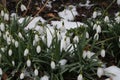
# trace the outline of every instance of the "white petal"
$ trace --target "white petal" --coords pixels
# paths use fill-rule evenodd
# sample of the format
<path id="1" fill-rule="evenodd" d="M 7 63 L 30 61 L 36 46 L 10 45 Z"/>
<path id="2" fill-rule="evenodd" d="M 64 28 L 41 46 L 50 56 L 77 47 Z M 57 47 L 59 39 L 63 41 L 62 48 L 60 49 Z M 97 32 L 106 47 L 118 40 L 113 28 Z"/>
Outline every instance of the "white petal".
<path id="1" fill-rule="evenodd" d="M 65 59 L 61 59 L 59 62 L 60 65 L 62 66 L 66 64 L 67 62 L 67 60 Z"/>
<path id="2" fill-rule="evenodd" d="M 51 61 L 51 68 L 54 69 L 55 69 L 55 62 L 53 61 Z"/>
<path id="3" fill-rule="evenodd" d="M 105 57 L 105 51 L 106 50 L 102 49 L 100 54 L 101 54 L 102 57 Z"/>
<path id="4" fill-rule="evenodd" d="M 34 72 L 35 76 L 38 76 L 38 72 L 39 73 L 37 68 L 36 70 L 35 68 Z"/>
<path id="5" fill-rule="evenodd" d="M 27 61 L 27 67 L 30 67 L 31 65 L 31 60 L 29 58 Z"/>
<path id="6" fill-rule="evenodd" d="M 83 80 L 83 77 L 81 73 L 79 76 L 78 74 L 77 80 Z"/>
<path id="7" fill-rule="evenodd" d="M 20 75 L 20 79 L 24 79 L 24 75 L 25 77 L 24 73 L 21 73 Z"/>
<path id="8" fill-rule="evenodd" d="M 97 72 L 97 76 L 100 78 L 104 73 L 103 68 L 98 67 Z"/>

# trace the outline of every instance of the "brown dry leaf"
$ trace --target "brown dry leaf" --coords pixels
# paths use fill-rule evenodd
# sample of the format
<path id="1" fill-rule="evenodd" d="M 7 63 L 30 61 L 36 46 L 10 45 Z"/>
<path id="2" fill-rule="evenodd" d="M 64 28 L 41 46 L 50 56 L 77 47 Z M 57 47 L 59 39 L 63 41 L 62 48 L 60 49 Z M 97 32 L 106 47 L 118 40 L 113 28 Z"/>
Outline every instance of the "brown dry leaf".
<path id="1" fill-rule="evenodd" d="M 2 78 L 2 80 L 7 80 L 8 77 L 6 73 L 3 73 Z"/>
<path id="2" fill-rule="evenodd" d="M 52 13 L 48 13 L 46 16 L 48 17 L 55 18 L 55 15 Z"/>

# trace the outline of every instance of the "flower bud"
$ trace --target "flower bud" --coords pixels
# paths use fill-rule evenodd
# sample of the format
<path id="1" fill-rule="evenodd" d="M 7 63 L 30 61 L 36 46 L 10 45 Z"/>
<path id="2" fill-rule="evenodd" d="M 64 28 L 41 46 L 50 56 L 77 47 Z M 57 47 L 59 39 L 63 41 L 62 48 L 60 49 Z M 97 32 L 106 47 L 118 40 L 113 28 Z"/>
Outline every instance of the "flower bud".
<path id="1" fill-rule="evenodd" d="M 26 6 L 22 4 L 21 5 L 20 9 L 21 7 L 21 11 L 23 11 L 27 10 Z"/>
<path id="2" fill-rule="evenodd" d="M 79 41 L 79 37 L 77 36 L 76 35 L 73 39 L 74 43 L 78 43 Z"/>
<path id="3" fill-rule="evenodd" d="M 23 72 L 20 74 L 20 79 L 24 79 L 25 75 Z"/>
<path id="4" fill-rule="evenodd" d="M 12 65 L 15 66 L 15 61 L 12 61 Z"/>
<path id="5" fill-rule="evenodd" d="M 1 15 L 3 18 L 4 15 L 4 11 L 2 9 L 1 11 Z"/>
<path id="6" fill-rule="evenodd" d="M 101 33 L 101 26 L 99 24 L 96 29 L 97 34 L 98 33 Z"/>
<path id="7" fill-rule="evenodd" d="M 104 73 L 103 68 L 98 67 L 97 72 L 97 76 L 100 78 Z"/>
<path id="8" fill-rule="evenodd" d="M 4 23 L 1 23 L 0 26 L 1 31 L 5 31 L 5 27 Z"/>
<path id="9" fill-rule="evenodd" d="M 12 51 L 13 50 L 9 49 L 8 54 L 10 57 L 12 55 Z"/>
<path id="10" fill-rule="evenodd" d="M 40 53 L 41 51 L 41 47 L 38 45 L 36 48 L 37 53 Z"/>
<path id="11" fill-rule="evenodd" d="M 36 70 L 35 68 L 34 72 L 35 76 L 38 76 L 38 72 L 39 73 L 37 68 Z"/>
<path id="12" fill-rule="evenodd" d="M 82 74 L 79 74 L 77 78 L 77 80 L 83 80 L 83 78 Z"/>
<path id="13" fill-rule="evenodd" d="M 0 67 L 0 75 L 4 74 L 3 73 L 2 69 Z"/>
<path id="14" fill-rule="evenodd" d="M 102 57 L 105 57 L 105 50 L 103 48 L 100 53 Z"/>
<path id="15" fill-rule="evenodd" d="M 4 15 L 4 20 L 8 21 L 9 19 L 9 15 L 10 14 L 6 13 Z"/>
<path id="16" fill-rule="evenodd" d="M 107 16 L 105 16 L 104 21 L 108 23 L 109 21 L 110 23 L 109 17 Z"/>
<path id="17" fill-rule="evenodd" d="M 87 31 L 86 33 L 86 37 L 88 40 L 89 37 L 89 33 Z"/>
<path id="18" fill-rule="evenodd" d="M 51 68 L 54 69 L 55 69 L 55 62 L 53 61 L 51 61 Z"/>
<path id="19" fill-rule="evenodd" d="M 27 61 L 27 67 L 30 67 L 31 65 L 31 60 L 29 58 Z"/>
<path id="20" fill-rule="evenodd" d="M 24 51 L 24 56 L 27 56 L 29 53 L 29 49 L 26 48 Z"/>
<path id="21" fill-rule="evenodd" d="M 59 62 L 60 65 L 63 66 L 67 63 L 67 60 L 65 59 L 61 59 Z"/>
<path id="22" fill-rule="evenodd" d="M 17 48 L 19 45 L 18 41 L 15 41 L 15 47 Z"/>

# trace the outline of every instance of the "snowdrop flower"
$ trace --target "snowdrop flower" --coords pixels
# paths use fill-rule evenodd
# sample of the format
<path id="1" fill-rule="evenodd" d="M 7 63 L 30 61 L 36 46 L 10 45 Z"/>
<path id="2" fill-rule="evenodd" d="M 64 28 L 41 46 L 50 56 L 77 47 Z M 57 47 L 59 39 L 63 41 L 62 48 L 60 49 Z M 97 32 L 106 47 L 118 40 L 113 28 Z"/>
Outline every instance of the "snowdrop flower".
<path id="1" fill-rule="evenodd" d="M 15 46 L 17 49 L 19 45 L 18 41 L 15 41 Z"/>
<path id="2" fill-rule="evenodd" d="M 87 58 L 91 59 L 90 58 L 96 53 L 89 51 L 87 51 Z"/>
<path id="3" fill-rule="evenodd" d="M 14 45 L 15 41 L 12 37 L 12 42 Z"/>
<path id="4" fill-rule="evenodd" d="M 51 61 L 51 68 L 54 69 L 55 69 L 55 62 L 53 61 Z"/>
<path id="5" fill-rule="evenodd" d="M 1 23 L 0 25 L 0 29 L 1 31 L 5 31 L 5 27 L 4 23 Z"/>
<path id="6" fill-rule="evenodd" d="M 94 39 L 98 40 L 99 39 L 99 35 L 100 34 L 96 33 L 95 32 Z"/>
<path id="7" fill-rule="evenodd" d="M 105 57 L 105 50 L 103 48 L 100 53 L 102 57 Z"/>
<path id="8" fill-rule="evenodd" d="M 111 66 L 109 67 L 104 69 L 104 74 L 109 77 L 113 80 L 120 80 L 120 68 L 119 68 L 116 66 Z"/>
<path id="9" fill-rule="evenodd" d="M 24 56 L 27 56 L 29 52 L 29 49 L 26 48 L 24 51 Z"/>
<path id="10" fill-rule="evenodd" d="M 5 48 L 1 47 L 1 51 L 4 52 L 5 52 Z"/>
<path id="11" fill-rule="evenodd" d="M 22 4 L 21 5 L 20 9 L 21 7 L 21 11 L 23 11 L 27 10 L 26 6 Z"/>
<path id="12" fill-rule="evenodd" d="M 88 40 L 89 37 L 89 33 L 87 31 L 86 33 L 86 37 Z"/>
<path id="13" fill-rule="evenodd" d="M 82 57 L 83 55 L 83 58 L 84 60 L 87 56 L 87 51 L 85 50 L 84 49 L 83 53 Z"/>
<path id="14" fill-rule="evenodd" d="M 115 20 L 119 25 L 120 21 L 120 16 L 117 16 L 115 19 Z"/>
<path id="15" fill-rule="evenodd" d="M 120 0 L 117 0 L 117 4 L 120 5 Z"/>
<path id="16" fill-rule="evenodd" d="M 111 22 L 110 21 L 108 16 L 105 16 L 104 21 L 107 23 Z"/>
<path id="17" fill-rule="evenodd" d="M 93 30 L 96 30 L 97 26 L 97 24 L 94 24 L 93 26 Z"/>
<path id="18" fill-rule="evenodd" d="M 10 45 L 11 44 L 11 40 L 10 36 L 8 37 L 7 38 L 7 44 Z"/>
<path id="19" fill-rule="evenodd" d="M 21 33 L 20 31 L 18 34 L 19 38 L 23 39 L 24 41 L 24 38 Z"/>
<path id="20" fill-rule="evenodd" d="M 36 48 L 36 52 L 39 53 L 41 52 L 41 47 L 38 45 Z"/>
<path id="21" fill-rule="evenodd" d="M 77 80 L 83 80 L 83 78 L 82 74 L 79 74 L 77 78 Z"/>
<path id="22" fill-rule="evenodd" d="M 9 14 L 5 13 L 4 16 L 4 20 L 8 21 L 9 19 Z"/>
<path id="23" fill-rule="evenodd" d="M 34 72 L 35 76 L 38 76 L 38 72 L 39 73 L 37 68 L 36 70 L 35 68 Z"/>
<path id="24" fill-rule="evenodd" d="M 67 60 L 65 59 L 61 59 L 59 62 L 60 65 L 63 66 L 67 63 Z"/>
<path id="25" fill-rule="evenodd" d="M 12 51 L 13 50 L 9 49 L 8 54 L 10 57 L 12 55 Z"/>
<path id="26" fill-rule="evenodd" d="M 1 11 L 1 15 L 3 18 L 4 15 L 4 11 L 2 9 Z"/>
<path id="27" fill-rule="evenodd" d="M 100 78 L 103 74 L 104 76 L 104 73 L 103 68 L 99 67 L 98 66 L 97 72 L 97 76 Z"/>
<path id="28" fill-rule="evenodd" d="M 20 79 L 24 79 L 25 75 L 23 72 L 20 74 Z"/>
<path id="29" fill-rule="evenodd" d="M 30 67 L 31 65 L 31 60 L 29 58 L 26 63 L 27 63 L 27 67 Z"/>
<path id="30" fill-rule="evenodd" d="M 38 35 L 36 33 L 35 35 L 35 40 L 37 43 L 40 39 Z"/>
<path id="31" fill-rule="evenodd" d="M 97 34 L 98 33 L 101 33 L 101 26 L 99 24 L 96 29 Z"/>
<path id="32" fill-rule="evenodd" d="M 76 35 L 73 39 L 74 44 L 75 43 L 78 43 L 79 41 L 79 37 L 77 36 Z"/>
<path id="33" fill-rule="evenodd" d="M 94 11 L 93 14 L 92 18 L 96 18 L 98 13 L 96 12 L 98 11 Z"/>
<path id="34" fill-rule="evenodd" d="M 39 79 L 41 80 L 49 80 L 49 77 L 46 75 L 44 75 L 44 76 Z"/>
<path id="35" fill-rule="evenodd" d="M 15 66 L 15 61 L 12 61 L 12 65 Z"/>

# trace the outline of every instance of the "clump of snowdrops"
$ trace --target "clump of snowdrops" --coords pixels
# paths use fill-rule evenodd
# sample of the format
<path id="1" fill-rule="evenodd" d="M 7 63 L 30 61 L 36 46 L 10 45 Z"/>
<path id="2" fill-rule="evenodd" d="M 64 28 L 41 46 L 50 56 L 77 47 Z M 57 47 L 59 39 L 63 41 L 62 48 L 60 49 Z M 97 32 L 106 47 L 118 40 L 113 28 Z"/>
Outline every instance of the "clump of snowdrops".
<path id="1" fill-rule="evenodd" d="M 116 14 L 115 21 L 113 18 L 112 20 L 107 16 L 106 15 L 104 19 L 99 19 L 94 16 L 93 18 L 87 20 L 83 25 L 79 26 L 76 28 L 68 30 L 64 27 L 64 23 L 61 27 L 62 28 L 52 27 L 48 27 L 46 23 L 44 23 L 38 22 L 34 28 L 26 28 L 26 27 L 29 23 L 31 19 L 30 17 L 26 17 L 22 22 L 18 21 L 21 19 L 16 15 L 18 14 L 12 15 L 12 16 L 5 12 L 6 11 L 1 11 L 0 22 L 0 74 L 2 78 L 5 74 L 7 79 L 11 79 L 11 80 L 15 79 L 17 80 L 22 79 L 27 80 L 25 79 L 44 80 L 65 80 L 69 79 L 69 80 L 73 78 L 75 80 L 95 80 L 99 77 L 100 78 L 104 73 L 103 69 L 107 63 L 107 62 L 101 60 L 101 58 L 104 59 L 108 57 L 106 56 L 110 56 L 114 57 L 114 59 L 117 65 L 120 65 L 119 62 L 119 57 L 120 55 L 119 50 L 120 46 L 119 45 L 120 41 L 119 37 L 120 33 L 120 26 L 119 28 L 120 20 L 120 16 Z M 40 26 L 37 29 L 36 26 Z"/>

